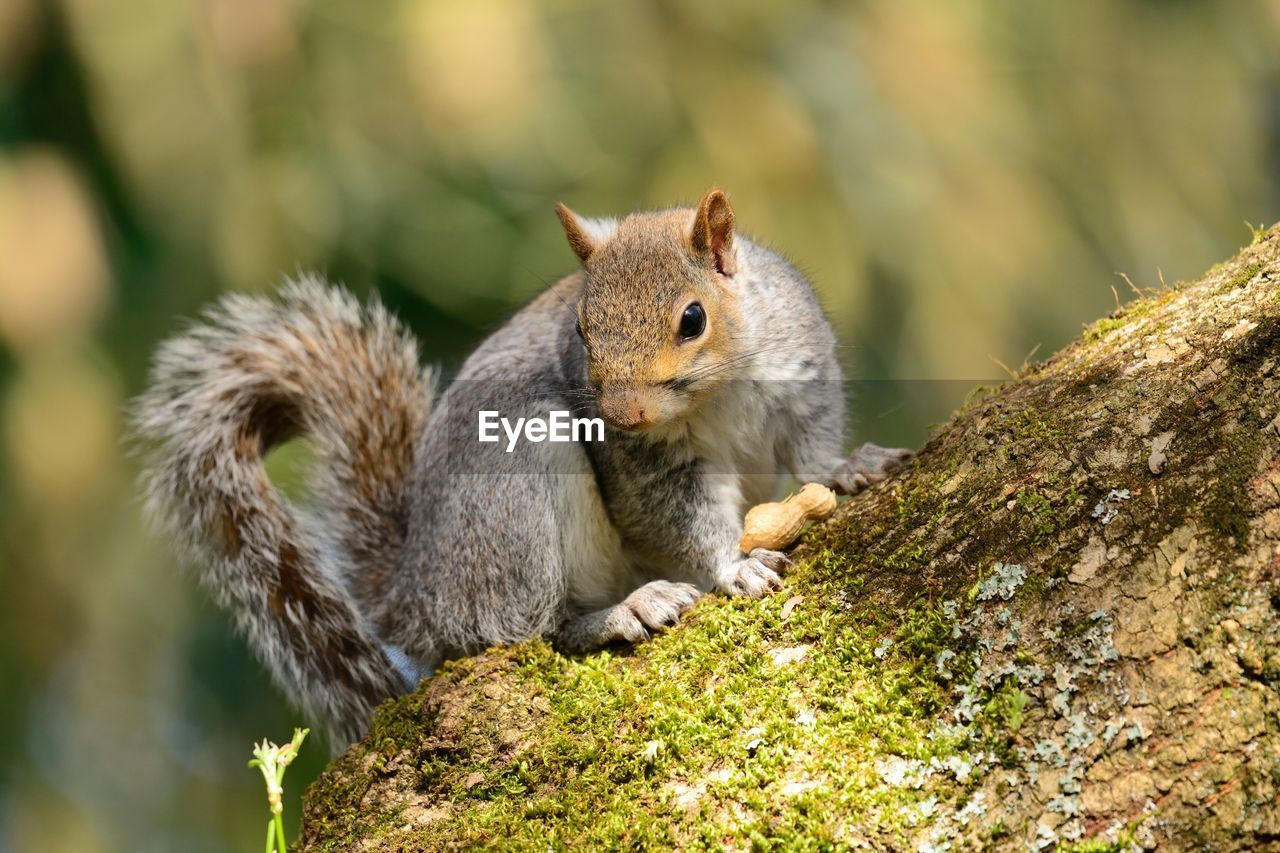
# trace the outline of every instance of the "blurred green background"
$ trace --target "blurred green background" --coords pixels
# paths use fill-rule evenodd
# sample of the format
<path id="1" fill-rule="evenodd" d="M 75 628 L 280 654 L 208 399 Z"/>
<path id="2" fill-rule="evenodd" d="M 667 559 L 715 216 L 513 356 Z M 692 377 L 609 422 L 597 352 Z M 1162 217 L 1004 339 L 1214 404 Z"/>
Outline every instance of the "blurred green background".
<path id="1" fill-rule="evenodd" d="M 0 0 L 0 850 L 257 850 L 266 814 L 260 778 L 245 766 L 253 738 L 285 739 L 296 722 L 241 643 L 141 523 L 132 462 L 122 451 L 122 407 L 141 386 L 150 349 L 220 291 L 269 289 L 294 270 L 318 268 L 362 293 L 376 288 L 421 334 L 425 358 L 450 366 L 520 302 L 575 265 L 551 209 L 557 199 L 590 216 L 696 200 L 713 181 L 729 189 L 741 227 L 785 252 L 811 274 L 845 342 L 849 374 L 864 380 L 860 436 L 915 445 L 970 384 L 1002 375 L 994 360 L 1016 366 L 1038 343 L 1046 356 L 1129 293 L 1117 270 L 1143 288 L 1194 276 L 1250 239 L 1246 224 L 1280 219 L 1280 2 L 768 2 L 265 0 Z M 292 800 L 324 761 L 318 741 L 290 774 Z"/>

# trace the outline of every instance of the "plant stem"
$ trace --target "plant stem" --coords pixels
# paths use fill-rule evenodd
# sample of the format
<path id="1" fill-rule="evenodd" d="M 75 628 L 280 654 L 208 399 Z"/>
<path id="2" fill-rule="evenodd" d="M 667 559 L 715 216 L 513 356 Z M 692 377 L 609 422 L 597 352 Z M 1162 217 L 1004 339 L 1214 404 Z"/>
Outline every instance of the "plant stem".
<path id="1" fill-rule="evenodd" d="M 275 829 L 273 819 L 268 819 L 266 839 L 265 853 L 273 853 L 273 840 Z"/>
<path id="2" fill-rule="evenodd" d="M 276 831 L 278 853 L 287 853 L 287 849 L 283 824 L 282 814 L 275 814 L 274 820 Z"/>

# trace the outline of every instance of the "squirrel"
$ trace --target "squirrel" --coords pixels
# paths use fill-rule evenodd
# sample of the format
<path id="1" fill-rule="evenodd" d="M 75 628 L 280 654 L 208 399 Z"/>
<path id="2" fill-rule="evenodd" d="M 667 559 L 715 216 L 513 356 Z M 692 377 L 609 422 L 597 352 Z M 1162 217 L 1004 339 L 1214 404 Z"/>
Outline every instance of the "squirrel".
<path id="1" fill-rule="evenodd" d="M 774 496 L 783 472 L 851 494 L 894 473 L 912 453 L 868 444 L 844 456 L 844 401 L 834 333 L 807 280 L 776 253 L 740 235 L 725 192 L 712 188 L 695 207 L 632 214 L 621 219 L 584 219 L 560 204 L 556 212 L 582 268 L 550 286 L 480 344 L 437 400 L 437 373 L 420 366 L 415 338 L 374 298 L 366 308 L 347 292 L 308 275 L 286 284 L 276 299 L 229 294 L 203 315 L 203 322 L 160 345 L 131 417 L 135 436 L 150 449 L 142 471 L 148 509 L 201 572 L 200 582 L 233 619 L 280 687 L 339 746 L 360 738 L 380 702 L 410 690 L 444 660 L 478 653 L 490 645 L 543 636 L 570 653 L 640 641 L 673 624 L 706 592 L 759 597 L 778 589 L 789 559 L 780 551 L 738 552 L 744 509 Z M 475 439 L 477 410 L 533 414 L 559 408 L 596 415 L 605 425 L 603 441 L 528 444 L 517 454 Z M 292 505 L 271 485 L 262 463 L 271 447 L 306 434 L 323 457 L 305 509 Z"/>

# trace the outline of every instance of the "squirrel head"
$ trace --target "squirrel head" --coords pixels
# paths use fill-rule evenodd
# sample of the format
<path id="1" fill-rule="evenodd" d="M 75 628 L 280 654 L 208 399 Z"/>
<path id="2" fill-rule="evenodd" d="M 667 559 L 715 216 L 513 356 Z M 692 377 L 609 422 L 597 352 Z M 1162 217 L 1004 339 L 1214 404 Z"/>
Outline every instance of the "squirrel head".
<path id="1" fill-rule="evenodd" d="M 588 381 L 598 397 L 602 418 L 615 427 L 634 432 L 678 420 L 692 410 L 708 390 L 727 380 L 740 350 L 738 330 L 741 325 L 734 278 L 738 265 L 733 212 L 723 191 L 713 187 L 695 208 L 633 214 L 619 221 L 582 219 L 563 205 L 556 207 L 570 245 L 584 265 L 585 280 L 578 306 L 578 330 L 587 351 Z"/>

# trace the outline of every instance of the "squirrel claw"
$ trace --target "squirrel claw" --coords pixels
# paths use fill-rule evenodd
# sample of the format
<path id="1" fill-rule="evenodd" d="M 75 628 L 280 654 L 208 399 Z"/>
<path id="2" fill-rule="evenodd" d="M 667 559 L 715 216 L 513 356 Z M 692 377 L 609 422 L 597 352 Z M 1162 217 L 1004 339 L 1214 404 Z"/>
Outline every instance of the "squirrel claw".
<path id="1" fill-rule="evenodd" d="M 778 552 L 768 551 L 764 549 L 754 549 L 749 557 L 731 563 L 721 574 L 715 586 L 718 590 L 729 595 L 739 595 L 751 598 L 760 598 L 767 594 L 781 589 L 782 584 L 780 576 L 770 564 L 776 565 L 780 569 L 790 564 L 790 560 Z"/>
<path id="2" fill-rule="evenodd" d="M 859 447 L 849 458 L 841 463 L 831 475 L 832 484 L 836 490 L 846 494 L 855 494 L 872 484 L 883 481 L 901 469 L 907 460 L 914 456 L 914 451 L 902 448 L 884 448 L 869 442 Z"/>
<path id="3" fill-rule="evenodd" d="M 631 593 L 622 603 L 621 607 L 628 611 L 646 634 L 677 624 L 680 617 L 701 597 L 701 592 L 691 584 L 660 580 L 648 583 Z"/>
<path id="4" fill-rule="evenodd" d="M 653 581 L 632 592 L 623 602 L 608 608 L 583 615 L 571 621 L 562 628 L 556 639 L 561 648 L 572 651 L 586 651 L 617 642 L 634 644 L 648 640 L 652 634 L 677 623 L 681 615 L 691 607 L 703 593 L 691 584 L 665 581 Z"/>
<path id="5" fill-rule="evenodd" d="M 777 573 L 781 573 L 790 568 L 795 564 L 784 552 L 770 550 L 763 548 L 757 548 L 752 550 L 748 556 L 760 562 L 765 566 Z"/>

